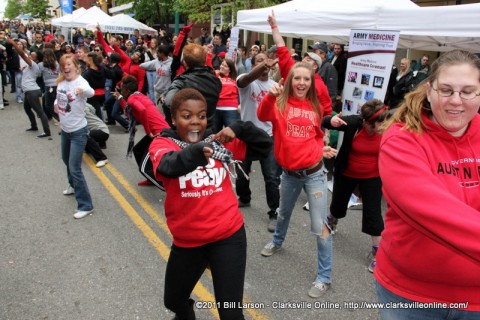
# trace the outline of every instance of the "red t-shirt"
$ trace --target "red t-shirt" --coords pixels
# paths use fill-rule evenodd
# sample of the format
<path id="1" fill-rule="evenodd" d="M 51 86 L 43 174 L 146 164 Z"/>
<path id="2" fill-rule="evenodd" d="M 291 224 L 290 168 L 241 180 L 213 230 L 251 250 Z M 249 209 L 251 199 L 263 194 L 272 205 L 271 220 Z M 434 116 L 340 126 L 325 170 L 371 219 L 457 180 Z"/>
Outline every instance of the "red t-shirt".
<path id="1" fill-rule="evenodd" d="M 377 134 L 369 135 L 363 127 L 354 138 L 348 160 L 348 166 L 344 173 L 345 176 L 353 178 L 364 179 L 379 177 L 378 159 L 381 139 L 381 135 Z"/>

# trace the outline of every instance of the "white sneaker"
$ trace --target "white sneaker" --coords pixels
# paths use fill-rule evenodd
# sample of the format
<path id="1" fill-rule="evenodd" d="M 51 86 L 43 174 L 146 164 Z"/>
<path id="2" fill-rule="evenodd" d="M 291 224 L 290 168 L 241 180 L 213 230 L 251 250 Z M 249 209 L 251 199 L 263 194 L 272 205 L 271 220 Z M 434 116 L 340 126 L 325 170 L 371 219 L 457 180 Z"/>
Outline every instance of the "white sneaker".
<path id="1" fill-rule="evenodd" d="M 108 159 L 103 160 L 99 161 L 98 161 L 96 165 L 97 168 L 103 167 L 104 166 L 109 162 Z"/>
<path id="2" fill-rule="evenodd" d="M 306 203 L 305 203 L 304 207 L 303 205 L 303 210 L 308 211 L 309 211 L 309 204 L 308 202 Z"/>
<path id="3" fill-rule="evenodd" d="M 0 105 L 0 110 L 3 110 L 4 109 L 4 105 L 2 105 L 4 104 Z"/>
<path id="4" fill-rule="evenodd" d="M 74 214 L 74 218 L 76 219 L 80 219 L 85 217 L 90 214 L 92 214 L 93 210 L 94 209 L 87 211 L 78 211 Z"/>
<path id="5" fill-rule="evenodd" d="M 69 185 L 63 192 L 64 195 L 70 195 L 74 194 L 74 188 Z"/>
<path id="6" fill-rule="evenodd" d="M 330 192 L 333 192 L 333 180 L 329 180 L 331 181 L 327 181 L 327 187 Z"/>
<path id="7" fill-rule="evenodd" d="M 279 251 L 282 247 L 277 246 L 272 242 L 268 242 L 262 250 L 261 253 L 262 256 L 267 257 L 268 257 Z"/>
<path id="8" fill-rule="evenodd" d="M 331 285 L 329 283 L 325 283 L 321 281 L 318 280 L 318 281 L 313 282 L 313 285 L 308 292 L 308 295 L 312 298 L 318 298 L 322 296 L 326 293 L 327 290 L 329 290 Z"/>

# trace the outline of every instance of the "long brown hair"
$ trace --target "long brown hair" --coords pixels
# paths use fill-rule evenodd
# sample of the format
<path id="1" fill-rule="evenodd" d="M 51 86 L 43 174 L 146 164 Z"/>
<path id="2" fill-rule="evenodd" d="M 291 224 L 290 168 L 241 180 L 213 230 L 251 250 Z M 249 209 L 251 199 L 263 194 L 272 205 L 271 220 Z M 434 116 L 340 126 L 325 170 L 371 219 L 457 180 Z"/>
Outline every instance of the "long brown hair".
<path id="1" fill-rule="evenodd" d="M 297 62 L 292 68 L 289 73 L 285 82 L 284 86 L 284 90 L 281 95 L 277 99 L 277 106 L 280 112 L 280 113 L 284 113 L 286 108 L 288 99 L 292 96 L 293 92 L 292 87 L 292 80 L 294 76 L 295 71 L 299 68 L 303 68 L 307 69 L 310 73 L 311 81 L 311 85 L 306 95 L 306 99 L 311 102 L 313 110 L 317 115 L 319 122 L 322 117 L 322 113 L 321 106 L 318 99 L 315 87 L 315 75 L 314 71 L 312 67 L 309 63 L 303 62 Z"/>
<path id="2" fill-rule="evenodd" d="M 226 76 L 233 79 L 234 80 L 236 80 L 237 76 L 237 73 L 235 63 L 233 60 L 229 59 L 225 59 L 224 61 L 227 65 L 228 66 L 230 71 L 228 75 L 224 75 Z"/>
<path id="3" fill-rule="evenodd" d="M 446 53 L 442 55 L 432 64 L 431 73 L 427 79 L 416 87 L 415 89 L 406 95 L 404 101 L 390 119 L 384 123 L 381 130 L 385 130 L 395 123 L 404 123 L 404 129 L 421 134 L 426 126 L 422 120 L 422 113 L 426 112 L 431 114 L 431 106 L 427 99 L 427 93 L 428 87 L 427 83 L 430 84 L 437 80 L 441 71 L 442 71 L 447 67 L 463 64 L 467 64 L 480 71 L 480 58 L 468 51 L 458 49 Z"/>

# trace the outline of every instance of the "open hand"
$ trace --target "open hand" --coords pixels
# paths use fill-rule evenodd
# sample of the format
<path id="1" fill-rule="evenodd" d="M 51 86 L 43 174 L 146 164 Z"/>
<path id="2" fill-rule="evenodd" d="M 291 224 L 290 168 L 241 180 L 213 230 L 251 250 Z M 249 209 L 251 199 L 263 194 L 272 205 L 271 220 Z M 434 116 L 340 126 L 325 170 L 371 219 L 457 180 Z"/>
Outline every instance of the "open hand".
<path id="1" fill-rule="evenodd" d="M 325 146 L 324 148 L 323 146 L 323 157 L 327 159 L 330 159 L 336 156 L 337 155 L 337 151 L 336 149 L 329 146 Z"/>

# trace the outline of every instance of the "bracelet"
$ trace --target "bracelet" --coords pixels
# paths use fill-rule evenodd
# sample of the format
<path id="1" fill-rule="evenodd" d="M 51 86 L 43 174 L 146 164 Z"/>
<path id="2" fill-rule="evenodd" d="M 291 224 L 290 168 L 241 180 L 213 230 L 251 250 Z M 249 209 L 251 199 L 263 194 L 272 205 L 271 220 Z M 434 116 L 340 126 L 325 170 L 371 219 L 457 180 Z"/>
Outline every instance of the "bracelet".
<path id="1" fill-rule="evenodd" d="M 274 29 L 279 27 L 277 25 L 273 25 L 272 27 L 271 25 L 271 29 Z"/>

